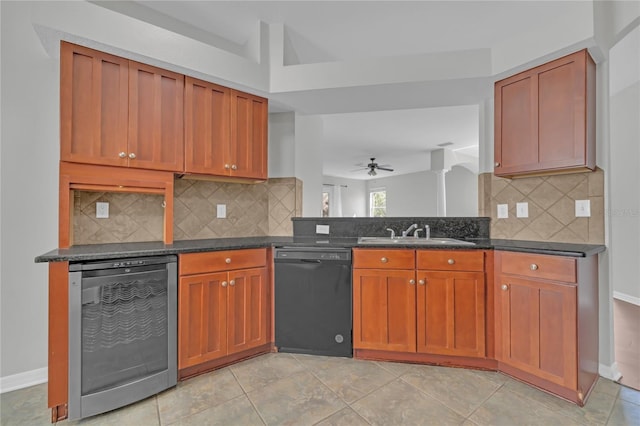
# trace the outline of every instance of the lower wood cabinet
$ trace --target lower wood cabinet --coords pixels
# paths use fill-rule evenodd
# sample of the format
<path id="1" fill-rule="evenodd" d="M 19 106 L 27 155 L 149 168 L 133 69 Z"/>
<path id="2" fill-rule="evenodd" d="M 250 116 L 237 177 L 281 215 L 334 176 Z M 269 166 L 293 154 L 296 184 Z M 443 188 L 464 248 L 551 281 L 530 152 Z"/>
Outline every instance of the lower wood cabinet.
<path id="1" fill-rule="evenodd" d="M 354 349 L 437 355 L 447 355 L 484 358 L 486 354 L 485 347 L 485 280 L 483 251 L 386 249 L 354 249 L 353 293 L 354 297 Z"/>
<path id="2" fill-rule="evenodd" d="M 270 297 L 270 290 L 266 260 L 266 249 L 252 249 L 180 255 L 179 303 L 178 312 L 179 329 L 178 336 L 178 369 L 183 370 L 198 366 L 255 348 L 259 348 L 269 343 Z M 204 269 L 212 272 L 202 273 Z"/>
<path id="3" fill-rule="evenodd" d="M 353 275 L 353 348 L 407 352 L 416 352 L 416 307 L 415 274 L 414 270 L 379 270 L 355 269 Z"/>
<path id="4" fill-rule="evenodd" d="M 577 258 L 497 251 L 495 256 L 496 262 L 496 324 L 497 356 L 502 371 L 577 403 L 582 406 L 598 375 L 598 318 L 597 257 Z"/>
<path id="5" fill-rule="evenodd" d="M 424 353 L 462 356 L 485 357 L 485 285 L 484 272 L 459 272 L 425 271 L 417 271 L 418 278 L 417 293 L 417 352 Z"/>

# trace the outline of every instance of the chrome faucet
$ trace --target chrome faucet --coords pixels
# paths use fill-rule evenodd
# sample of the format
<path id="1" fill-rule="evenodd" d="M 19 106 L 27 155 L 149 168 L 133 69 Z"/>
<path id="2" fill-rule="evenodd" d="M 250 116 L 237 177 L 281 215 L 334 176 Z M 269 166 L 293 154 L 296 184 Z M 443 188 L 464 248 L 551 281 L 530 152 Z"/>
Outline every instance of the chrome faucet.
<path id="1" fill-rule="evenodd" d="M 387 228 L 386 231 L 389 231 L 391 233 L 390 238 L 393 239 L 395 238 L 395 231 L 393 229 L 389 228 Z"/>
<path id="2" fill-rule="evenodd" d="M 417 229 L 418 225 L 416 224 L 412 224 L 407 230 L 403 231 L 402 232 L 402 237 L 406 237 L 408 235 L 413 231 L 416 229 Z"/>

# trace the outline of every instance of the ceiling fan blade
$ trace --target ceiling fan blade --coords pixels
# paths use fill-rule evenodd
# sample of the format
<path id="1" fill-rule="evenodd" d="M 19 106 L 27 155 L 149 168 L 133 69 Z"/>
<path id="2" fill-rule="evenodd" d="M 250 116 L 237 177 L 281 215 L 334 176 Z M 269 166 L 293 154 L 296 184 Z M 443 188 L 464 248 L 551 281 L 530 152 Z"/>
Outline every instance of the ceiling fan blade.
<path id="1" fill-rule="evenodd" d="M 369 167 L 367 167 L 363 166 L 363 167 L 356 169 L 350 170 L 350 172 L 357 172 L 369 169 Z"/>
<path id="2" fill-rule="evenodd" d="M 380 170 L 388 171 L 392 172 L 395 170 L 390 168 L 378 166 L 377 169 Z"/>

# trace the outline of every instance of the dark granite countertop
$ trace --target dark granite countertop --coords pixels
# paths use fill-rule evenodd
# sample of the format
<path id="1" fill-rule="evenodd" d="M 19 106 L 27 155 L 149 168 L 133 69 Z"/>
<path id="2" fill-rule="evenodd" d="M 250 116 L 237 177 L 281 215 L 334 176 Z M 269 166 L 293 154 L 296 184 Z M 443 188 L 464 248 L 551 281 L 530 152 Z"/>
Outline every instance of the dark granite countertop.
<path id="1" fill-rule="evenodd" d="M 356 237 L 328 237 L 317 236 L 313 237 L 254 237 L 189 240 L 177 241 L 169 246 L 159 242 L 127 243 L 86 245 L 80 245 L 65 249 L 56 249 L 35 258 L 35 262 L 82 261 L 187 253 L 235 249 L 285 246 L 340 247 L 395 248 L 445 249 L 491 249 L 532 253 L 558 255 L 576 257 L 585 257 L 597 254 L 604 251 L 606 247 L 601 245 L 544 242 L 495 239 L 468 239 L 474 242 L 475 246 L 440 245 L 436 247 L 394 243 L 387 245 L 358 245 Z"/>
<path id="2" fill-rule="evenodd" d="M 590 244 L 564 243 L 514 240 L 498 239 L 492 239 L 491 244 L 495 250 L 511 251 L 541 254 L 558 255 L 576 257 L 588 257 L 605 251 L 606 245 Z"/>

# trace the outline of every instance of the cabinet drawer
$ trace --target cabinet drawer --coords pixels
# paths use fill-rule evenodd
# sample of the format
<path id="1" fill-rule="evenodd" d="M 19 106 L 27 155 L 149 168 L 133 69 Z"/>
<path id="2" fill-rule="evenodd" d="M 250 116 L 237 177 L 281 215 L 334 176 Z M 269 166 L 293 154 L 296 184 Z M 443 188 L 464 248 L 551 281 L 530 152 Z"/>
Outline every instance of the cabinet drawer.
<path id="1" fill-rule="evenodd" d="M 415 269 L 415 250 L 383 249 L 354 249 L 353 254 L 353 268 L 386 269 Z"/>
<path id="2" fill-rule="evenodd" d="M 266 249 L 265 248 L 254 249 L 232 250 L 186 254 L 180 255 L 179 262 L 179 275 L 185 275 L 221 271 L 261 267 L 266 265 Z"/>
<path id="3" fill-rule="evenodd" d="M 426 270 L 461 271 L 484 271 L 484 252 L 480 250 L 476 251 L 450 250 L 418 250 L 416 253 L 417 269 Z"/>
<path id="4" fill-rule="evenodd" d="M 560 256 L 530 254 L 526 253 L 507 252 L 501 252 L 501 272 L 508 274 L 519 275 L 528 277 L 575 283 L 576 281 L 576 260 L 572 258 Z"/>

